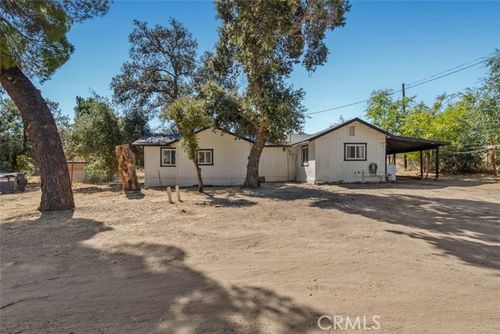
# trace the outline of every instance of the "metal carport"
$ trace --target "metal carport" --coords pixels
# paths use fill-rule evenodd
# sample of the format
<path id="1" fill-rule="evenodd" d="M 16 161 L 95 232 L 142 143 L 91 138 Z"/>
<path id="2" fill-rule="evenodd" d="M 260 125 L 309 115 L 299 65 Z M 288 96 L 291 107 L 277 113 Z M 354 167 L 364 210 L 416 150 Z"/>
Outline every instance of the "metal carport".
<path id="1" fill-rule="evenodd" d="M 395 155 L 399 153 L 420 152 L 420 177 L 423 178 L 423 151 L 428 150 L 435 150 L 436 154 L 436 167 L 436 180 L 439 176 L 439 147 L 447 145 L 448 143 L 440 141 L 429 140 L 410 137 L 406 137 L 393 135 L 386 136 L 386 166 L 387 164 L 387 155 L 393 155 L 393 161 L 395 164 Z M 387 165 L 386 168 L 387 171 Z"/>

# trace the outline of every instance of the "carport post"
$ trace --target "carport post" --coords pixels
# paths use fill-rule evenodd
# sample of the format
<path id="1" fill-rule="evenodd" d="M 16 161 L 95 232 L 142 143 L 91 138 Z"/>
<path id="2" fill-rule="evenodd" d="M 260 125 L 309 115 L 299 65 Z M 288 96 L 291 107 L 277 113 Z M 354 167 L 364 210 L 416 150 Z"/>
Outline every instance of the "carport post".
<path id="1" fill-rule="evenodd" d="M 423 168 L 423 152 L 424 151 L 420 150 L 420 178 L 423 179 L 423 173 L 424 175 Z"/>
<path id="2" fill-rule="evenodd" d="M 436 169 L 436 181 L 439 177 L 439 146 L 437 146 L 436 149 L 435 169 Z"/>

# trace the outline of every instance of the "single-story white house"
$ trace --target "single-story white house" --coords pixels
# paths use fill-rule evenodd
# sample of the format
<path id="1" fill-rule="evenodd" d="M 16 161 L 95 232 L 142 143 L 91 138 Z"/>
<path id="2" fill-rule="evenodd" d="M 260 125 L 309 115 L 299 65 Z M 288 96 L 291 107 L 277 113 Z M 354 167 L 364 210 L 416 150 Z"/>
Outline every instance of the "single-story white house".
<path id="1" fill-rule="evenodd" d="M 446 143 L 413 138 L 395 136 L 357 117 L 341 124 L 311 135 L 305 134 L 291 135 L 286 143 L 279 145 L 266 145 L 260 158 L 259 174 L 266 182 L 285 181 L 295 181 L 311 183 L 342 182 L 384 182 L 388 173 L 387 156 L 392 154 L 429 149 L 437 149 Z M 203 182 L 207 185 L 243 185 L 246 174 L 246 167 L 253 140 L 217 129 L 204 129 L 197 133 L 200 148 L 198 162 L 202 169 Z M 136 141 L 131 145 L 144 147 L 145 187 L 170 186 L 192 186 L 198 183 L 193 163 L 187 158 L 181 145 L 179 136 L 165 135 L 151 135 Z"/>

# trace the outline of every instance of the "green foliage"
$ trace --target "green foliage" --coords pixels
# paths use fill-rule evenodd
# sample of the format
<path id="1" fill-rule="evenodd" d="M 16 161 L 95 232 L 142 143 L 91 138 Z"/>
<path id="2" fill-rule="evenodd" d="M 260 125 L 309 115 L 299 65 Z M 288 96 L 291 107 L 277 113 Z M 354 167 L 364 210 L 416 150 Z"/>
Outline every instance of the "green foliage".
<path id="1" fill-rule="evenodd" d="M 25 154 L 21 154 L 17 156 L 16 161 L 17 167 L 16 171 L 19 171 L 28 175 L 32 175 L 35 173 L 36 169 L 36 163 L 34 157 L 31 155 Z"/>
<path id="2" fill-rule="evenodd" d="M 387 131 L 395 134 L 399 134 L 406 113 L 403 109 L 403 102 L 405 105 L 405 109 L 407 110 L 411 108 L 414 101 L 414 97 L 407 98 L 398 100 L 394 100 L 393 95 L 394 94 L 391 90 L 386 89 L 384 90 L 373 91 L 367 104 L 366 115 L 373 123 L 375 125 Z"/>
<path id="3" fill-rule="evenodd" d="M 123 64 L 120 74 L 113 78 L 111 84 L 114 94 L 114 101 L 123 106 L 128 110 L 136 110 L 146 114 L 158 112 L 165 106 L 171 103 L 179 97 L 188 95 L 193 92 L 192 80 L 196 67 L 196 53 L 197 43 L 187 29 L 178 21 L 174 19 L 170 19 L 168 28 L 158 25 L 150 29 L 145 22 L 134 21 L 134 29 L 129 36 L 130 46 L 130 61 Z"/>
<path id="4" fill-rule="evenodd" d="M 325 32 L 344 25 L 344 16 L 349 7 L 347 1 L 306 1 L 296 0 L 280 1 L 276 0 L 254 1 L 219 0 L 215 3 L 221 22 L 216 57 L 216 71 L 223 71 L 232 66 L 242 69 L 246 76 L 246 86 L 245 107 L 237 109 L 245 123 L 244 130 L 252 129 L 250 134 L 255 134 L 258 130 L 270 140 L 278 142 L 285 138 L 288 132 L 301 129 L 303 122 L 303 108 L 300 104 L 304 94 L 303 90 L 295 90 L 286 84 L 285 79 L 289 77 L 295 64 L 300 63 L 310 72 L 326 62 L 328 50 L 324 42 Z"/>
<path id="5" fill-rule="evenodd" d="M 18 109 L 10 99 L 7 98 L 0 100 L 0 171 L 18 171 L 23 168 L 31 174 L 35 173 L 30 166 L 35 164 L 34 154 L 31 142 L 27 136 L 21 115 Z M 47 100 L 47 104 L 55 120 L 66 154 L 71 151 L 71 133 L 72 129 L 67 115 L 63 115 L 57 103 Z"/>
<path id="6" fill-rule="evenodd" d="M 23 122 L 20 114 L 17 108 L 10 99 L 2 99 L 0 102 L 0 171 L 5 172 L 17 171 L 17 156 L 28 150 L 27 143 L 27 139 L 25 139 Z"/>
<path id="7" fill-rule="evenodd" d="M 112 180 L 112 176 L 110 173 L 109 167 L 106 162 L 102 158 L 98 157 L 91 160 L 85 168 L 85 177 L 86 182 L 91 183 L 97 184 Z"/>
<path id="8" fill-rule="evenodd" d="M 204 102 L 191 97 L 181 97 L 176 100 L 167 107 L 164 114 L 166 118 L 174 121 L 181 136 L 181 144 L 185 151 L 187 156 L 190 160 L 197 161 L 198 157 L 198 151 L 199 147 L 196 134 L 197 131 L 210 126 L 210 120 L 206 112 Z"/>
<path id="9" fill-rule="evenodd" d="M 366 115 L 374 124 L 392 133 L 407 136 L 445 141 L 450 144 L 441 149 L 441 168 L 446 171 L 456 173 L 477 171 L 484 164 L 485 150 L 480 148 L 488 145 L 490 137 L 496 144 L 500 143 L 500 87 L 500 51 L 497 49 L 486 62 L 488 70 L 488 74 L 482 81 L 481 87 L 475 90 L 469 89 L 462 93 L 451 95 L 443 94 L 437 97 L 433 105 L 429 107 L 422 102 L 415 104 L 415 96 L 405 100 L 406 109 L 403 113 L 403 100 L 395 98 L 389 90 L 382 90 L 373 92 L 367 105 Z M 417 160 L 419 155 L 409 154 L 410 160 Z M 433 157 L 427 159 L 429 165 L 433 165 Z M 497 160 L 500 155 L 497 152 Z"/>
<path id="10" fill-rule="evenodd" d="M 98 179 L 100 180 L 113 178 L 117 171 L 117 163 L 115 153 L 115 146 L 122 143 L 122 131 L 120 127 L 119 118 L 108 101 L 97 95 L 87 98 L 77 98 L 77 105 L 75 109 L 75 116 L 76 114 L 72 139 L 73 145 L 73 150 L 75 154 L 84 158 L 89 165 L 90 171 L 95 174 L 96 179 L 104 173 L 105 177 Z"/>
<path id="11" fill-rule="evenodd" d="M 0 4 L 0 67 L 7 68 L 16 66 L 22 69 L 24 73 L 38 77 L 43 80 L 48 78 L 55 70 L 67 61 L 73 51 L 73 47 L 65 36 L 73 24 L 107 12 L 109 5 L 109 0 L 2 0 Z"/>

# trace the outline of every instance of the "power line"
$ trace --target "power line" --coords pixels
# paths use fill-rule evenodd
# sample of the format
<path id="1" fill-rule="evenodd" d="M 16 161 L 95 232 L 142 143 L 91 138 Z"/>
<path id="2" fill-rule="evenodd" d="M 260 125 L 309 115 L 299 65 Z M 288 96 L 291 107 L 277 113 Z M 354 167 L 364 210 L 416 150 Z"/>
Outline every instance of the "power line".
<path id="1" fill-rule="evenodd" d="M 409 83 L 408 86 L 410 86 L 418 83 L 435 77 L 453 70 L 458 69 L 462 67 L 470 64 L 477 61 L 477 60 L 481 59 L 484 61 L 487 56 L 481 56 L 483 57 L 478 57 L 472 60 L 462 64 L 449 69 L 443 71 L 422 79 Z"/>
<path id="2" fill-rule="evenodd" d="M 463 64 L 457 66 L 435 74 L 431 76 L 415 81 L 407 85 L 406 88 L 407 89 L 413 88 L 439 79 L 456 73 L 478 65 L 483 63 L 487 61 L 486 56 L 482 56 L 474 59 Z M 326 112 L 344 108 L 368 102 L 370 99 L 366 99 L 339 106 L 308 113 L 304 114 L 307 116 Z M 391 91 L 390 95 L 403 91 L 400 89 L 395 91 Z M 472 64 L 471 63 L 479 59 L 484 59 L 480 61 Z M 464 67 L 462 66 L 470 64 L 472 65 Z"/>
<path id="3" fill-rule="evenodd" d="M 475 63 L 466 67 L 461 68 L 452 72 L 438 76 L 428 80 L 417 83 L 412 85 L 411 84 L 406 88 L 411 88 L 419 86 L 427 83 L 456 73 L 467 69 L 478 65 L 483 63 L 487 60 L 482 60 L 482 61 Z"/>

